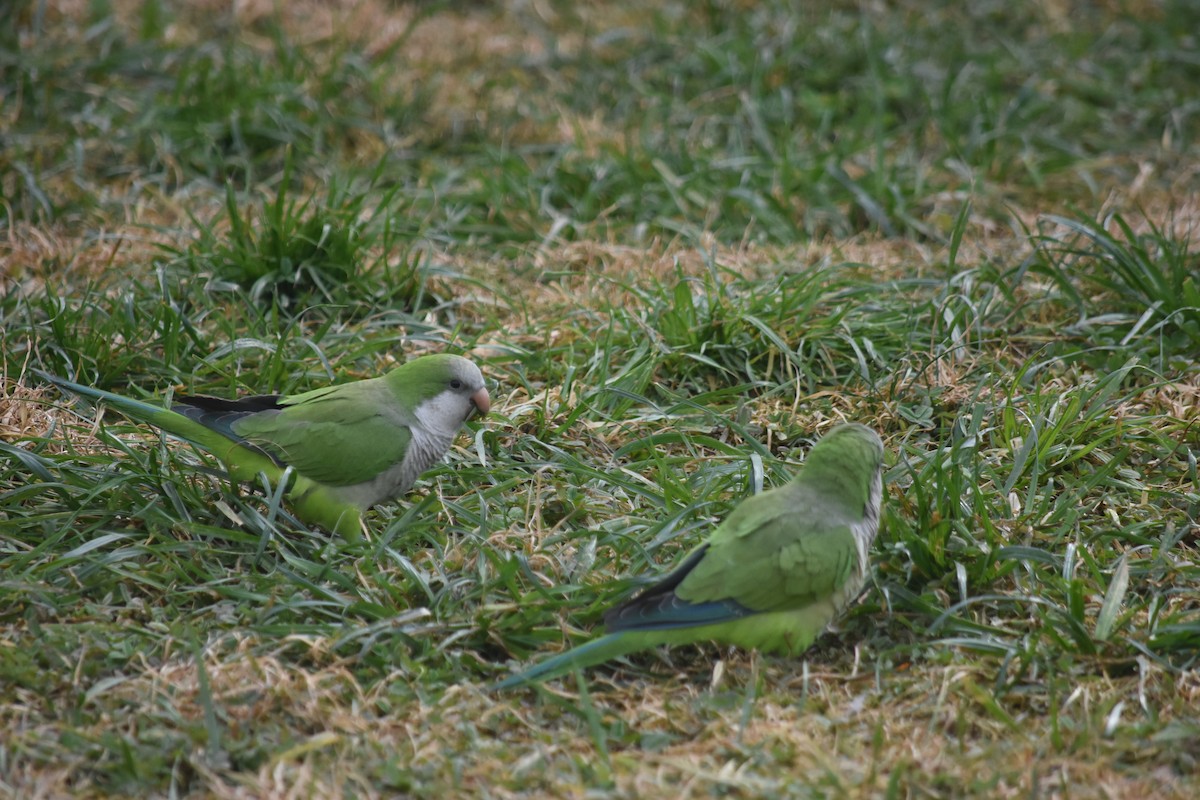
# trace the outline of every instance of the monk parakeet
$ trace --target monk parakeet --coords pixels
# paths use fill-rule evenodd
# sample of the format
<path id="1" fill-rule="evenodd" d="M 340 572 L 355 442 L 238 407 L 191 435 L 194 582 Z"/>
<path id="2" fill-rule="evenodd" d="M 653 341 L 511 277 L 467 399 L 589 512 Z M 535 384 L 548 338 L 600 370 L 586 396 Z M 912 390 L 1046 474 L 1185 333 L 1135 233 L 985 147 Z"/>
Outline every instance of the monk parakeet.
<path id="1" fill-rule="evenodd" d="M 380 377 L 337 385 L 288 396 L 268 395 L 231 400 L 200 396 L 176 396 L 170 410 L 42 373 L 43 377 L 66 390 L 113 407 L 130 417 L 156 426 L 167 433 L 190 442 L 218 457 L 237 481 L 254 481 L 260 472 L 276 484 L 290 467 L 288 497 L 297 517 L 355 540 L 361 528 L 361 511 L 408 491 L 419 475 L 444 456 L 463 422 L 473 413 L 487 414 L 491 404 L 479 367 L 465 358 L 445 353 L 415 358 Z"/>
<path id="2" fill-rule="evenodd" d="M 834 616 L 858 595 L 868 571 L 868 553 L 878 529 L 882 488 L 883 444 L 876 432 L 860 424 L 843 424 L 830 431 L 811 450 L 802 468 L 790 483 L 746 499 L 668 575 L 644 591 L 606 611 L 606 635 L 543 662 L 496 685 L 501 690 L 546 679 L 648 647 L 710 641 L 783 654 L 798 654 L 806 650 Z"/>

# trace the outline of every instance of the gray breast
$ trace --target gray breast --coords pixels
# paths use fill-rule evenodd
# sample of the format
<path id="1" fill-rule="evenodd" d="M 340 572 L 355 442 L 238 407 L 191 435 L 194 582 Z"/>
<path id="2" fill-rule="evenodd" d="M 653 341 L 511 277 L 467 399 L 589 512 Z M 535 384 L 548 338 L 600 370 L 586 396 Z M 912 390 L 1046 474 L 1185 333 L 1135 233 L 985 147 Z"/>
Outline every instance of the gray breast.
<path id="1" fill-rule="evenodd" d="M 444 456 L 452 442 L 452 437 L 445 437 L 414 429 L 405 459 L 380 473 L 371 479 L 351 486 L 338 487 L 335 491 L 338 499 L 364 510 L 380 503 L 396 498 L 409 490 L 419 476 Z"/>

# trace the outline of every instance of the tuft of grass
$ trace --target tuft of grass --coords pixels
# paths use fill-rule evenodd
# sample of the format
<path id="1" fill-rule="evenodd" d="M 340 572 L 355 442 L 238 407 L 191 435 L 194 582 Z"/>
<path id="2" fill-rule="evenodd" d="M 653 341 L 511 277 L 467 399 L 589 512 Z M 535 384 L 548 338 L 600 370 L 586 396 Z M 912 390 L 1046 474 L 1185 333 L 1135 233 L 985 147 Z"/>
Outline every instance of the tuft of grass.
<path id="1" fill-rule="evenodd" d="M 390 222 L 394 189 L 381 195 L 331 186 L 323 203 L 312 195 L 299 199 L 293 195 L 291 168 L 285 170 L 274 198 L 256 214 L 240 208 L 232 185 L 226 184 L 225 220 L 202 226 L 200 238 L 185 251 L 171 250 L 173 268 L 196 277 L 208 276 L 212 290 L 232 292 L 290 313 L 323 304 L 354 307 L 368 299 L 378 304 L 413 312 L 436 300 L 426 294 L 426 287 L 415 257 L 393 252 L 401 244 Z"/>
<path id="2" fill-rule="evenodd" d="M 1167 225 L 1149 221 L 1146 232 L 1138 234 L 1123 216 L 1115 213 L 1110 220 L 1072 218 L 1050 215 L 1045 222 L 1065 232 L 1041 234 L 1035 270 L 1050 277 L 1081 314 L 1078 329 L 1097 328 L 1105 330 L 1104 339 L 1126 345 L 1137 343 L 1161 360 L 1172 358 L 1177 351 L 1189 351 L 1200 343 L 1200 261 L 1188 238 L 1178 238 L 1167 231 Z M 1098 298 L 1096 292 L 1104 292 L 1108 297 Z"/>

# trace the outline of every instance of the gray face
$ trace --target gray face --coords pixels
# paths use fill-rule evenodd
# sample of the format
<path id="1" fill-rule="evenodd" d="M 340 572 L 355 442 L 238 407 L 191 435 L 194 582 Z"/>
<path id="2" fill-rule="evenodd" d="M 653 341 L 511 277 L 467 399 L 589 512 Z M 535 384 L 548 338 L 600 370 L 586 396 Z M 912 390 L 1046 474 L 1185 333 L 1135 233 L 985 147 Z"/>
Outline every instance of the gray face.
<path id="1" fill-rule="evenodd" d="M 441 436 L 453 436 L 464 421 L 474 413 L 485 414 L 490 410 L 490 399 L 485 388 L 483 376 L 476 365 L 468 360 L 456 360 L 442 390 L 437 394 L 419 404 L 414 412 L 421 425 L 432 433 Z"/>

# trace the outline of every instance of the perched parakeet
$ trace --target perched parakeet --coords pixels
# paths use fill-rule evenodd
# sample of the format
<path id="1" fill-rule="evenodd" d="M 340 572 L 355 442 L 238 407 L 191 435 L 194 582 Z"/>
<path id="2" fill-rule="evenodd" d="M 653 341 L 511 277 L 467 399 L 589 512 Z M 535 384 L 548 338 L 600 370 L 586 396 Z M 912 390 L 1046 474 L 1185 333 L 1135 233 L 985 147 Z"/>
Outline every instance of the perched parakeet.
<path id="1" fill-rule="evenodd" d="M 195 444 L 220 459 L 235 480 L 254 481 L 260 472 L 276 484 L 292 468 L 287 495 L 297 517 L 355 540 L 361 528 L 361 511 L 408 491 L 419 475 L 444 456 L 464 421 L 473 413 L 487 414 L 491 404 L 479 367 L 462 356 L 439 354 L 417 357 L 380 377 L 337 385 L 288 396 L 268 395 L 231 400 L 200 396 L 176 396 L 170 410 L 42 373 L 43 377 L 62 388 L 95 401 L 101 401 L 134 419 L 154 425 L 167 433 Z"/>
<path id="2" fill-rule="evenodd" d="M 546 679 L 648 647 L 711 641 L 770 652 L 796 655 L 807 649 L 835 615 L 858 595 L 867 576 L 869 550 L 878 530 L 882 488 L 883 444 L 874 430 L 859 424 L 843 424 L 830 431 L 812 448 L 801 470 L 790 483 L 746 499 L 681 564 L 652 587 L 606 611 L 606 635 L 534 666 L 495 685 L 501 690 Z"/>

